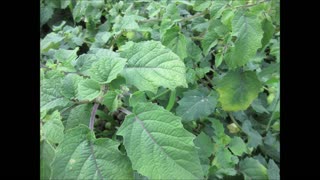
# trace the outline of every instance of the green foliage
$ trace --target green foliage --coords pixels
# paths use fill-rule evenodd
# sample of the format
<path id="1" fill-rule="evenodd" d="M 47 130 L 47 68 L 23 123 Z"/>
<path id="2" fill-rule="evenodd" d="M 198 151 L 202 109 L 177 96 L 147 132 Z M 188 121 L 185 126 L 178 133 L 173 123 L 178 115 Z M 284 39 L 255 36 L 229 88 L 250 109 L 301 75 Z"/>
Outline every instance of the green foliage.
<path id="1" fill-rule="evenodd" d="M 42 180 L 85 179 L 234 179 L 280 179 L 280 69 L 280 48 L 279 0 L 263 1 L 250 0 L 232 1 L 179 0 L 169 1 L 156 1 L 142 0 L 136 1 L 88 0 L 40 0 L 40 7 L 40 116 L 40 173 Z"/>

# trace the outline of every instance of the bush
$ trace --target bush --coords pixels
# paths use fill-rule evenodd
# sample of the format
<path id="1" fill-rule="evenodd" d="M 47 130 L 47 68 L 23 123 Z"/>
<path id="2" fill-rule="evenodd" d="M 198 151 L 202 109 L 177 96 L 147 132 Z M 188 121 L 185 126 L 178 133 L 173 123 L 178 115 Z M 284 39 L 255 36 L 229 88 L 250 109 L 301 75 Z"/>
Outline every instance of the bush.
<path id="1" fill-rule="evenodd" d="M 41 63 L 41 179 L 233 179 L 279 179 L 280 153 L 279 66 L 280 62 L 279 51 L 280 32 L 279 23 L 279 0 L 218 1 L 188 0 L 157 1 L 141 0 L 137 1 L 87 0 L 72 1 L 68 0 L 41 0 Z"/>

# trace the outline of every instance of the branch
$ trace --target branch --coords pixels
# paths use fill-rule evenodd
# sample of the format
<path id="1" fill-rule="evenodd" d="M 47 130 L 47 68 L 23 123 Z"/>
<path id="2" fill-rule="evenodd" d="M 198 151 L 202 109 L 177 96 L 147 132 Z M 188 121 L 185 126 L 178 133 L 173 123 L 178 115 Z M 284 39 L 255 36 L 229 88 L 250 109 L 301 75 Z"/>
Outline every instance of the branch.
<path id="1" fill-rule="evenodd" d="M 199 17 L 203 15 L 205 15 L 209 12 L 206 11 L 202 11 L 204 12 L 200 13 L 184 18 L 181 19 L 176 22 L 180 22 L 189 21 L 197 17 Z M 156 22 L 161 21 L 164 19 L 156 18 L 152 18 L 154 19 L 149 19 L 137 21 L 139 23 L 141 23 L 154 22 L 152 21 Z"/>
<path id="2" fill-rule="evenodd" d="M 94 126 L 96 112 L 99 106 L 99 103 L 95 103 L 92 110 L 90 119 L 90 123 L 89 126 L 90 130 L 93 130 Z"/>
<path id="3" fill-rule="evenodd" d="M 123 107 L 120 107 L 119 110 L 125 114 L 128 115 L 132 114 L 132 112 Z"/>
<path id="4" fill-rule="evenodd" d="M 279 90 L 276 97 L 276 102 L 272 112 L 271 116 L 269 120 L 265 131 L 268 132 L 269 129 L 271 125 L 271 123 L 273 120 L 275 112 L 276 109 L 280 100 L 279 97 Z"/>
<path id="5" fill-rule="evenodd" d="M 191 20 L 197 17 L 199 17 L 203 15 L 205 15 L 209 12 L 206 11 L 204 11 L 198 14 L 193 15 L 182 19 L 178 21 L 182 22 Z"/>
<path id="6" fill-rule="evenodd" d="M 118 35 L 114 35 L 112 40 L 110 44 L 110 50 L 113 50 L 113 47 L 117 39 L 122 35 L 124 31 L 122 30 Z"/>
<path id="7" fill-rule="evenodd" d="M 237 127 L 243 132 L 242 128 L 241 127 L 235 119 L 231 113 L 228 113 L 229 116 L 233 123 L 236 124 Z"/>
<path id="8" fill-rule="evenodd" d="M 152 101 L 162 96 L 170 91 L 170 89 L 168 89 L 159 94 L 150 99 L 150 101 Z"/>

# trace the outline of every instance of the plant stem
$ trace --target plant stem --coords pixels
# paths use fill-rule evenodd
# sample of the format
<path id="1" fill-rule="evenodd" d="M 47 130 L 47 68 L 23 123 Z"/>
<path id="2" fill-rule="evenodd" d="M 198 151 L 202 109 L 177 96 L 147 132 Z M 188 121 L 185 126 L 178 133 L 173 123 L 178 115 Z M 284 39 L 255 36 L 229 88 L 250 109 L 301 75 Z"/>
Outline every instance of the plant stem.
<path id="1" fill-rule="evenodd" d="M 213 87 L 213 85 L 210 78 L 205 74 L 205 78 L 212 87 Z"/>
<path id="2" fill-rule="evenodd" d="M 204 12 L 197 14 L 184 18 L 179 21 L 181 22 L 188 21 L 194 19 L 194 18 L 199 17 L 203 15 L 205 15 L 209 12 L 205 11 L 202 11 Z"/>
<path id="3" fill-rule="evenodd" d="M 197 17 L 199 17 L 203 15 L 205 15 L 209 12 L 205 11 L 201 13 L 200 13 L 184 18 L 181 19 L 176 22 L 182 22 L 191 20 Z M 140 23 L 145 23 L 155 21 L 155 22 L 162 21 L 162 19 L 158 18 L 152 18 L 154 19 L 149 19 L 138 21 Z"/>
<path id="4" fill-rule="evenodd" d="M 127 115 L 132 114 L 132 112 L 123 107 L 120 107 L 119 110 Z"/>
<path id="5" fill-rule="evenodd" d="M 269 120 L 266 128 L 266 132 L 268 132 L 269 129 L 272 121 L 274 117 L 274 113 L 277 106 L 278 106 L 277 103 L 278 104 L 280 99 L 279 98 L 279 91 L 277 94 L 276 105 L 274 106 L 271 116 Z"/>
<path id="6" fill-rule="evenodd" d="M 170 89 L 168 89 L 159 94 L 150 99 L 150 101 L 152 101 L 162 96 L 170 91 Z"/>
<path id="7" fill-rule="evenodd" d="M 237 6 L 233 8 L 237 8 L 235 9 L 239 8 L 249 7 L 253 6 L 263 3 L 270 1 L 271 0 L 262 0 L 264 1 L 260 1 L 256 3 L 252 4 Z"/>
<path id="8" fill-rule="evenodd" d="M 231 113 L 228 113 L 229 116 L 233 123 L 236 124 L 237 127 L 243 132 L 242 128 L 241 127 L 235 119 Z"/>
<path id="9" fill-rule="evenodd" d="M 203 40 L 205 38 L 198 36 L 194 36 L 190 38 L 193 40 Z"/>
<path id="10" fill-rule="evenodd" d="M 171 91 L 169 101 L 166 107 L 166 110 L 171 111 L 171 110 L 174 105 L 176 98 L 176 90 L 175 89 Z"/>
<path id="11" fill-rule="evenodd" d="M 110 50 L 112 50 L 115 43 L 118 38 L 122 35 L 124 31 L 122 30 L 118 35 L 112 36 L 114 37 L 111 42 L 110 45 Z"/>
<path id="12" fill-rule="evenodd" d="M 92 109 L 90 120 L 90 122 L 89 126 L 90 130 L 92 130 L 93 131 L 95 119 L 96 112 L 99 106 L 99 103 L 95 103 Z"/>

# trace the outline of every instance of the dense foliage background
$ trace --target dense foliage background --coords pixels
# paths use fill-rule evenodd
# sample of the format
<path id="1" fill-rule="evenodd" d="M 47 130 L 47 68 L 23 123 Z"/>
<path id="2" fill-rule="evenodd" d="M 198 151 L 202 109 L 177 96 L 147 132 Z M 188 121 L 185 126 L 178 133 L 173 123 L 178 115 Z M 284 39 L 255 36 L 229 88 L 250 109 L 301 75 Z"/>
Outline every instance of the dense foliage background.
<path id="1" fill-rule="evenodd" d="M 280 129 L 279 66 L 280 62 L 279 49 L 280 37 L 279 0 L 239 0 L 235 1 L 221 0 L 208 1 L 204 0 L 166 0 L 154 1 L 148 0 L 126 1 L 104 0 L 41 0 L 40 30 L 41 58 L 40 62 L 41 84 L 41 179 L 273 179 L 279 179 L 280 157 Z"/>

